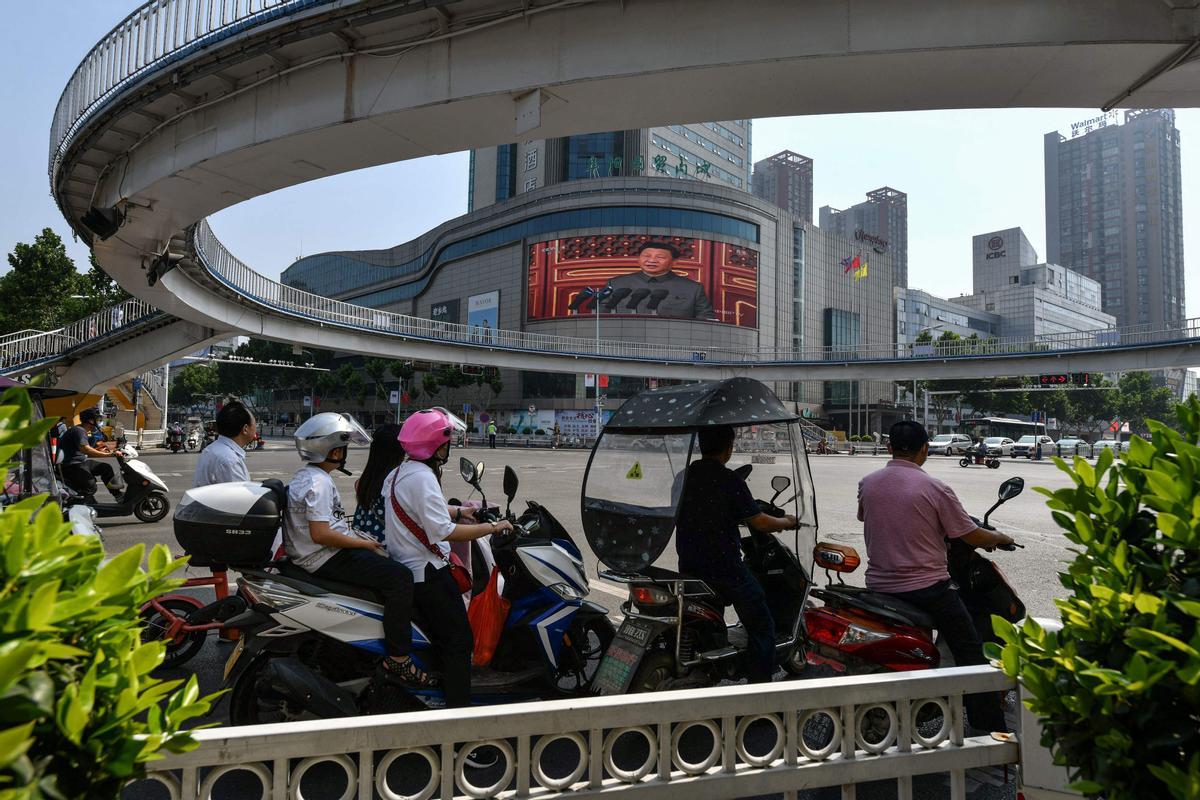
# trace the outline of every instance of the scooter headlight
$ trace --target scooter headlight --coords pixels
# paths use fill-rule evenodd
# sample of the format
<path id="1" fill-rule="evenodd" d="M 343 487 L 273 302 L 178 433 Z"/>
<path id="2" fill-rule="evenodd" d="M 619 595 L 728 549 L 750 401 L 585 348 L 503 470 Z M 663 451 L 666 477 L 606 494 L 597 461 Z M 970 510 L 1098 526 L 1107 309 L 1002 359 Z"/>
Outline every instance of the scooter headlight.
<path id="1" fill-rule="evenodd" d="M 560 583 L 552 584 L 549 588 L 565 600 L 579 600 L 583 599 L 583 594 L 570 584 L 561 581 Z"/>

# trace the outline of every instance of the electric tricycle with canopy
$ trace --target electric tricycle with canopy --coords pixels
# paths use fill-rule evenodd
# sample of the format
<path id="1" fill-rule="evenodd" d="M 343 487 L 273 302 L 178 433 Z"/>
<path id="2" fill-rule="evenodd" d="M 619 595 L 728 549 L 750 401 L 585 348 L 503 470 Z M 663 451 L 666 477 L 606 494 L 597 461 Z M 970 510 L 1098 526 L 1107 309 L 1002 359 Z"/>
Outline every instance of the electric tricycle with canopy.
<path id="1" fill-rule="evenodd" d="M 748 568 L 764 587 L 776 626 L 776 651 L 787 671 L 799 674 L 805 666 L 803 614 L 810 589 L 810 571 L 796 555 L 812 553 L 816 542 L 817 520 L 813 484 L 798 420 L 765 385 L 751 379 L 737 378 L 647 391 L 627 401 L 604 428 L 591 453 L 582 491 L 582 520 L 589 545 L 606 568 L 599 573 L 602 578 L 629 586 L 629 599 L 622 605 L 623 621 L 600 666 L 593 686 L 599 694 L 612 694 L 709 685 L 740 674 L 739 660 L 748 640 L 742 626 L 724 623 L 724 602 L 703 580 L 657 565 L 671 539 L 684 493 L 687 466 L 698 456 L 697 431 L 711 425 L 732 425 L 741 437 L 768 435 L 777 445 L 778 455 L 759 459 L 779 463 L 762 465 L 774 494 L 770 501 L 758 501 L 763 511 L 772 515 L 795 514 L 798 528 L 785 534 L 751 533 L 740 540 Z M 751 456 L 739 454 L 736 444 L 731 467 Z M 736 470 L 744 477 L 751 471 L 747 463 Z"/>

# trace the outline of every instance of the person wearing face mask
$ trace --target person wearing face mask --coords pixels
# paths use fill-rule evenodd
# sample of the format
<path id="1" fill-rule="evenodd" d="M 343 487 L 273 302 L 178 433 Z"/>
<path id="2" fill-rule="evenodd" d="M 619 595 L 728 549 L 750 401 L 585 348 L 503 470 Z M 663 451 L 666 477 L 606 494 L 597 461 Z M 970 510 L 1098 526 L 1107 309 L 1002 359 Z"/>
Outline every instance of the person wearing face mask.
<path id="1" fill-rule="evenodd" d="M 474 641 L 462 597 L 463 593 L 452 574 L 449 542 L 474 540 L 513 528 L 510 521 L 476 523 L 470 509 L 448 506 L 440 485 L 443 467 L 449 459 L 452 437 L 466 428 L 465 423 L 442 407 L 415 412 L 403 424 L 398 438 L 407 458 L 384 480 L 383 491 L 386 518 L 384 534 L 389 555 L 412 573 L 414 605 L 442 659 L 441 679 L 447 707 L 462 707 L 469 704 L 471 663 Z"/>

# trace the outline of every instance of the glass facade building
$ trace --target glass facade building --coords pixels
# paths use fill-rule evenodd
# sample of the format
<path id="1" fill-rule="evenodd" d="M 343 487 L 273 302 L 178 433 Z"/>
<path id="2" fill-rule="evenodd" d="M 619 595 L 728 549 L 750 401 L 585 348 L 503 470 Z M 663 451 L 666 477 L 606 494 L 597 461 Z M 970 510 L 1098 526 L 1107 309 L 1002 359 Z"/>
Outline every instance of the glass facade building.
<path id="1" fill-rule="evenodd" d="M 752 178 L 752 192 L 756 196 L 773 203 L 806 222 L 813 222 L 813 206 L 814 166 L 811 158 L 786 150 L 755 163 Z"/>
<path id="2" fill-rule="evenodd" d="M 886 186 L 866 193 L 867 200 L 842 211 L 828 206 L 821 207 L 819 214 L 819 224 L 821 228 L 864 243 L 867 247 L 878 247 L 877 242 L 865 239 L 864 235 L 886 242 L 885 247 L 891 254 L 896 265 L 895 286 L 907 287 L 908 283 L 907 236 L 907 194 Z"/>
<path id="3" fill-rule="evenodd" d="M 1047 249 L 1049 262 L 1061 264 L 1100 283 L 1103 310 L 1116 318 L 1118 325 L 1148 324 L 1153 327 L 1175 327 L 1185 320 L 1180 145 L 1173 109 L 1117 111 L 1073 126 L 1069 137 L 1053 131 L 1044 136 Z"/>
<path id="4" fill-rule="evenodd" d="M 521 203 L 484 208 L 448 222 L 412 241 L 382 250 L 331 252 L 305 257 L 284 270 L 283 283 L 331 298 L 422 317 L 469 324 L 466 315 L 482 295 L 499 297 L 495 328 L 594 339 L 597 319 L 590 313 L 546 316 L 532 313 L 534 261 L 550 259 L 537 246 L 561 254 L 565 243 L 589 242 L 589 257 L 605 259 L 605 241 L 625 241 L 630 235 L 687 239 L 707 253 L 723 252 L 737 269 L 744 252 L 754 252 L 757 266 L 753 279 L 754 322 L 747 324 L 626 314 L 601 315 L 601 339 L 685 345 L 701 353 L 710 348 L 800 350 L 829 344 L 850 351 L 863 347 L 883 348 L 894 340 L 891 260 L 887 254 L 873 254 L 866 273 L 857 280 L 842 265 L 861 248 L 854 240 L 824 232 L 747 193 L 717 184 L 657 177 L 612 177 L 599 181 L 573 181 L 528 192 Z M 841 431 L 887 430 L 891 385 L 888 381 L 842 383 L 827 393 L 824 382 L 797 380 L 776 384 L 776 393 L 813 417 L 829 417 Z M 500 409 L 590 409 L 596 394 L 580 374 L 526 373 L 500 369 L 503 391 L 491 401 Z M 612 375 L 602 393 L 614 404 L 651 384 L 650 380 Z"/>

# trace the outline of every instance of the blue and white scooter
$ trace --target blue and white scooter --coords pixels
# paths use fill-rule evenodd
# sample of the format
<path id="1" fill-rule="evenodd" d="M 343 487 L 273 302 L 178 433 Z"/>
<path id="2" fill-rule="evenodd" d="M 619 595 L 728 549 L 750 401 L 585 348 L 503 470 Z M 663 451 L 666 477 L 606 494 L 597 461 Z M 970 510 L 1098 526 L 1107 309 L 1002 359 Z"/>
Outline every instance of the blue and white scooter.
<path id="1" fill-rule="evenodd" d="M 322 580 L 283 561 L 264 569 L 240 567 L 239 593 L 247 610 L 226 622 L 243 633 L 225 668 L 226 685 L 232 686 L 229 721 L 234 725 L 415 710 L 444 704 L 441 689 L 407 689 L 378 677 L 377 663 L 383 654 L 382 604 L 372 591 L 354 585 Z M 511 533 L 494 534 L 490 552 L 486 544 L 475 553 L 476 593 L 484 588 L 493 559 L 502 576 L 502 594 L 512 605 L 491 665 L 472 670 L 472 703 L 482 704 L 586 693 L 615 631 L 604 607 L 586 600 L 589 589 L 581 554 L 570 535 L 544 507 L 530 501 Z M 280 488 L 246 483 L 217 485 L 188 491 L 175 517 L 177 539 L 190 551 L 222 548 L 201 530 L 241 532 L 241 541 L 258 535 L 272 516 L 281 512 L 286 498 Z M 424 670 L 437 674 L 440 660 L 424 628 L 437 621 L 413 621 L 413 656 Z M 463 478 L 477 490 L 485 466 L 461 459 Z M 506 466 L 503 488 L 511 506 L 518 485 L 517 475 Z"/>

